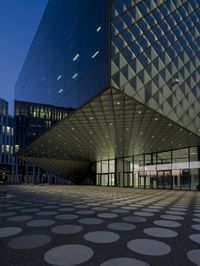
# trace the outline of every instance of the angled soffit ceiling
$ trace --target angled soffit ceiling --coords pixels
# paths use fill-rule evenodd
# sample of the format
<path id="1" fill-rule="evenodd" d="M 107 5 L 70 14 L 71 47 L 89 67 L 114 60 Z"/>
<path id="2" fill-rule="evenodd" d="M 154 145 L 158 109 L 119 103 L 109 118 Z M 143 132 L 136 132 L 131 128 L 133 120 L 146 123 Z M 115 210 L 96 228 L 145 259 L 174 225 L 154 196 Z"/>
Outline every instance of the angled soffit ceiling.
<path id="1" fill-rule="evenodd" d="M 83 170 L 88 166 L 89 162 L 107 159 L 113 159 L 117 157 L 127 157 L 136 154 L 148 153 L 162 151 L 190 146 L 195 146 L 200 144 L 200 138 L 191 132 L 173 122 L 169 119 L 126 95 L 120 90 L 113 88 L 109 88 L 86 104 L 79 109 L 75 111 L 51 128 L 44 134 L 31 144 L 17 153 L 18 157 L 28 161 L 42 168 L 56 173 L 65 176 L 79 170 Z"/>

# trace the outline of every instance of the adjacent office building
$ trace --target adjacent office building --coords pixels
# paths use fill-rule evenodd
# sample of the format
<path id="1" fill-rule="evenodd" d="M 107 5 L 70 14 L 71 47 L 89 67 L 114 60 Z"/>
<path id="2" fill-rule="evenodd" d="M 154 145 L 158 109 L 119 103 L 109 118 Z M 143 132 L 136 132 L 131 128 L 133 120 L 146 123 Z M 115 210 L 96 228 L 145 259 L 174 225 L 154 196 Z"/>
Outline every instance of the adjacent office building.
<path id="1" fill-rule="evenodd" d="M 31 143 L 52 126 L 58 121 L 66 117 L 71 110 L 52 106 L 52 105 L 39 104 L 27 102 L 19 101 L 15 101 L 15 109 L 14 130 L 14 134 L 15 152 L 18 152 L 19 149 Z M 56 175 L 29 163 L 27 161 L 16 159 L 16 170 L 15 174 L 18 178 L 21 183 L 65 183 L 65 180 Z"/>
<path id="2" fill-rule="evenodd" d="M 13 173 L 13 169 L 15 166 L 15 162 L 13 159 L 13 152 L 14 146 L 13 142 L 14 124 L 13 117 L 9 116 L 8 113 L 8 102 L 0 97 L 0 180 L 1 182 L 10 181 L 12 178 Z"/>
<path id="3" fill-rule="evenodd" d="M 87 0 L 65 1 L 50 0 L 44 14 L 16 84 L 15 91 L 15 100 L 42 104 L 49 104 L 60 108 L 73 109 L 71 113 L 57 123 L 29 145 L 19 150 L 17 156 L 47 170 L 64 177 L 70 177 L 77 178 L 87 172 L 92 162 L 96 164 L 96 185 L 123 186 L 146 188 L 194 189 L 200 184 L 200 39 L 200 5 L 198 0 L 169 0 L 163 1 L 153 0 L 139 1 L 125 0 Z"/>

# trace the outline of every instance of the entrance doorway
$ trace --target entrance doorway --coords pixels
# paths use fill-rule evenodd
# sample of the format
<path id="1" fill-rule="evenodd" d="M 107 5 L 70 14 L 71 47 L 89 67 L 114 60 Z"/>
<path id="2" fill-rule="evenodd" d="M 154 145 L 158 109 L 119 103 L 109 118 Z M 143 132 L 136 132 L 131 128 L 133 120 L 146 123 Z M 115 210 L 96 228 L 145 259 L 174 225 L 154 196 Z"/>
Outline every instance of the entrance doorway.
<path id="1" fill-rule="evenodd" d="M 170 170 L 165 170 L 161 171 L 157 171 L 157 184 L 158 188 L 166 188 L 170 189 L 168 188 L 173 188 L 172 173 Z"/>

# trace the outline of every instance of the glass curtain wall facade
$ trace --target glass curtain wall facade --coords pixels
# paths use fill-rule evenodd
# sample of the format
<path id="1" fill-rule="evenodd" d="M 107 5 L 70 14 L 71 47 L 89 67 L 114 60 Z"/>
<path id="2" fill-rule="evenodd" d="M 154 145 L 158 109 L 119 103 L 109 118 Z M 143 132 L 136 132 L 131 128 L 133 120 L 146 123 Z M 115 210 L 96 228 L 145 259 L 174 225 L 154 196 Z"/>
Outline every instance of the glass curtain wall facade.
<path id="1" fill-rule="evenodd" d="M 189 148 L 173 150 L 148 154 L 144 154 L 110 160 L 98 161 L 97 165 L 96 184 L 104 186 L 118 186 L 123 187 L 146 188 L 178 189 L 192 190 L 196 190 L 196 188 L 199 184 L 199 173 L 200 163 L 198 155 L 198 147 L 191 147 Z"/>
<path id="2" fill-rule="evenodd" d="M 108 86 L 109 68 L 109 1 L 105 0 L 98 1 L 94 0 L 76 0 L 60 1 L 50 0 L 48 4 L 20 74 L 16 83 L 15 90 L 15 100 L 17 100 L 35 103 L 48 104 L 56 106 L 75 109 L 79 107 L 101 91 L 104 87 Z"/>

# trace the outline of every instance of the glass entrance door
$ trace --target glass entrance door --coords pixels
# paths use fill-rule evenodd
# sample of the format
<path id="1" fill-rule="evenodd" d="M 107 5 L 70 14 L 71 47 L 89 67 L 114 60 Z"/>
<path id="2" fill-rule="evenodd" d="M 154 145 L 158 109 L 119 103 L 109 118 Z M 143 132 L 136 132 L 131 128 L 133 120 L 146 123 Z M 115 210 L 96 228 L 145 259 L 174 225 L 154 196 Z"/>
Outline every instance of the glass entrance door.
<path id="1" fill-rule="evenodd" d="M 124 186 L 131 187 L 133 186 L 133 173 L 131 172 L 124 172 Z"/>
<path id="2" fill-rule="evenodd" d="M 157 172 L 157 176 L 158 188 L 168 188 L 168 189 L 172 188 L 172 175 L 171 171 L 167 170 L 163 170 L 165 171 L 159 171 Z"/>
<path id="3" fill-rule="evenodd" d="M 115 186 L 115 173 L 109 173 L 109 186 Z"/>

